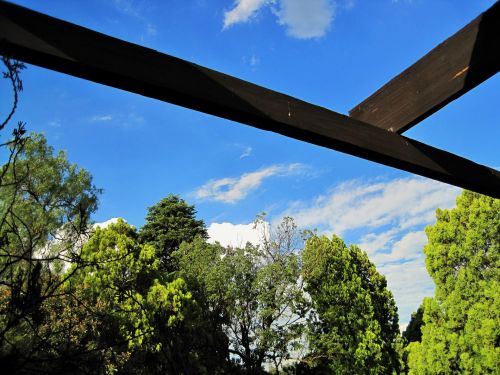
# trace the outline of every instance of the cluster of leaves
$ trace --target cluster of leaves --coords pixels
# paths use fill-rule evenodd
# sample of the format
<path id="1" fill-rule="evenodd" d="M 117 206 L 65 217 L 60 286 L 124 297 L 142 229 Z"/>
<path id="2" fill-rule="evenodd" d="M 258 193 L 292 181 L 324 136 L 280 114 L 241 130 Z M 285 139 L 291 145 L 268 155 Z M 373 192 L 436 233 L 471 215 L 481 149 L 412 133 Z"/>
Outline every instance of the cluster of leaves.
<path id="1" fill-rule="evenodd" d="M 307 305 L 300 280 L 300 259 L 296 249 L 282 247 L 278 240 L 269 240 L 262 246 L 255 246 L 249 243 L 243 248 L 223 247 L 219 244 L 209 244 L 199 238 L 191 243 L 184 243 L 173 255 L 177 265 L 179 275 L 184 278 L 193 289 L 208 318 L 219 332 L 216 336 L 221 337 L 224 345 L 224 352 L 230 355 L 234 362 L 241 364 L 247 373 L 261 373 L 264 362 L 278 370 L 282 366 L 284 361 L 290 358 L 292 352 L 300 348 L 304 328 L 303 319 L 307 310 Z M 296 229 L 292 221 L 286 218 L 281 227 L 289 229 L 290 236 L 295 235 Z M 265 228 L 263 219 L 255 223 Z M 280 229 L 279 234 L 285 233 Z"/>
<path id="2" fill-rule="evenodd" d="M 451 210 L 437 210 L 437 223 L 427 228 L 428 243 L 424 249 L 427 268 L 436 285 L 436 293 L 434 298 L 426 298 L 419 313 L 415 316 L 415 326 L 421 326 L 421 339 L 418 337 L 407 346 L 409 372 L 415 374 L 496 373 L 500 366 L 500 200 L 465 191 L 457 200 L 457 207 Z"/>
<path id="3" fill-rule="evenodd" d="M 325 372 L 338 374 L 355 373 L 387 374 L 399 373 L 399 360 L 397 348 L 397 341 L 399 334 L 397 309 L 391 293 L 388 289 L 385 278 L 377 272 L 365 253 L 355 246 L 347 247 L 341 239 L 335 236 L 331 238 L 314 236 L 307 243 L 304 252 L 304 278 L 306 282 L 306 288 L 313 302 L 312 326 L 310 337 L 311 352 L 309 356 L 310 361 Z"/>

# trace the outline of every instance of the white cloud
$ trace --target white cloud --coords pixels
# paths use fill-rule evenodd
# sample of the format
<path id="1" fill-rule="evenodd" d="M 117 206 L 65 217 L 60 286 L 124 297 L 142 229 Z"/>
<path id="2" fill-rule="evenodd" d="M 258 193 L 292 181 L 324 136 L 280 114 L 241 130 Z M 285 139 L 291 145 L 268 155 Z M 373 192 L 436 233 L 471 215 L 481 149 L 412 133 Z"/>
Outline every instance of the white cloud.
<path id="1" fill-rule="evenodd" d="M 252 172 L 243 174 L 239 177 L 228 177 L 216 180 L 209 181 L 198 189 L 195 193 L 197 198 L 202 199 L 214 200 L 229 203 L 234 203 L 246 197 L 252 191 L 258 188 L 262 183 L 266 179 L 273 176 L 286 176 L 299 173 L 304 170 L 304 166 L 298 163 L 286 165 L 275 165 Z"/>
<path id="2" fill-rule="evenodd" d="M 366 183 L 354 180 L 343 183 L 337 186 L 325 196 L 318 197 L 312 202 L 297 202 L 284 213 L 295 218 L 299 226 L 306 227 L 317 227 L 322 231 L 341 235 L 346 232 L 361 228 L 377 228 L 389 225 L 402 229 L 408 229 L 415 226 L 430 223 L 434 218 L 434 212 L 437 207 L 447 208 L 454 205 L 456 196 L 461 192 L 458 188 L 435 181 L 418 177 L 413 177 L 386 182 Z"/>
<path id="3" fill-rule="evenodd" d="M 49 121 L 48 125 L 51 127 L 56 128 L 57 128 L 61 127 L 61 123 L 60 120 L 51 120 L 53 121 Z"/>
<path id="4" fill-rule="evenodd" d="M 115 126 L 119 126 L 124 128 L 136 125 L 139 125 L 145 122 L 145 120 L 142 116 L 135 112 L 132 111 L 128 113 L 116 113 L 112 114 L 96 115 L 92 117 L 88 118 L 88 121 L 92 123 L 109 123 Z"/>
<path id="5" fill-rule="evenodd" d="M 248 146 L 244 148 L 244 150 L 240 156 L 240 159 L 242 159 L 250 156 L 252 152 L 252 147 Z"/>
<path id="6" fill-rule="evenodd" d="M 400 319 L 403 325 L 407 323 L 412 312 L 416 310 L 424 297 L 433 295 L 434 285 L 426 270 L 424 256 L 422 250 L 428 239 L 423 230 L 424 226 L 435 222 L 435 208 L 450 208 L 454 206 L 456 197 L 461 192 L 458 188 L 421 177 L 412 177 L 383 182 L 375 182 L 347 181 L 335 187 L 326 194 L 315 198 L 310 202 L 295 202 L 282 214 L 294 217 L 300 228 L 318 228 L 320 232 L 329 235 L 335 233 L 344 236 L 348 236 L 364 250 L 380 272 L 386 276 L 389 288 L 393 293 L 398 306 Z"/>
<path id="7" fill-rule="evenodd" d="M 261 244 L 262 234 L 262 228 L 255 228 L 254 223 L 244 224 L 234 224 L 225 222 L 227 223 L 212 223 L 208 228 L 209 242 L 212 243 L 219 242 L 222 246 L 244 247 L 247 242 L 257 245 Z M 265 223 L 266 227 L 264 230 L 268 230 L 269 224 Z"/>
<path id="8" fill-rule="evenodd" d="M 358 240 L 358 245 L 365 251 L 366 251 L 369 256 L 381 250 L 386 248 L 391 242 L 400 229 L 396 228 L 392 228 L 392 229 L 379 233 L 370 233 L 363 235 L 359 241 Z"/>
<path id="9" fill-rule="evenodd" d="M 378 265 L 382 265 L 388 263 L 415 260 L 424 256 L 422 250 L 427 241 L 427 237 L 423 231 L 416 231 L 407 233 L 391 247 L 391 252 L 376 252 L 370 259 Z"/>
<path id="10" fill-rule="evenodd" d="M 255 67 L 260 63 L 260 59 L 254 55 L 252 55 L 250 59 L 249 63 L 251 67 Z"/>
<path id="11" fill-rule="evenodd" d="M 301 39 L 319 38 L 325 35 L 329 28 L 334 18 L 335 12 L 335 1 L 329 0 L 236 0 L 234 8 L 224 13 L 224 29 L 238 23 L 247 22 L 257 15 L 259 10 L 266 6 L 273 6 L 273 12 L 278 19 L 278 23 L 286 27 L 287 34 L 293 37 Z"/>
<path id="12" fill-rule="evenodd" d="M 94 116 L 89 120 L 93 122 L 98 122 L 109 121 L 113 120 L 113 116 L 109 114 L 107 115 L 98 115 Z"/>
<path id="13" fill-rule="evenodd" d="M 150 23 L 147 23 L 146 28 L 146 32 L 148 36 L 156 36 L 158 32 L 156 26 Z"/>
<path id="14" fill-rule="evenodd" d="M 104 229 L 108 227 L 108 226 L 112 224 L 116 224 L 120 218 L 112 218 L 108 220 L 103 222 L 93 224 L 93 228 L 97 228 L 98 227 L 102 229 Z M 123 218 L 122 220 L 126 222 L 125 218 L 124 220 Z"/>
<path id="15" fill-rule="evenodd" d="M 356 0 L 345 0 L 342 4 L 342 8 L 347 11 L 351 10 L 355 7 L 356 3 Z"/>
<path id="16" fill-rule="evenodd" d="M 271 2 L 268 0 L 236 0 L 235 5 L 233 9 L 224 13 L 224 29 L 234 24 L 248 21 L 254 16 L 255 16 L 259 9 L 265 5 Z"/>
<path id="17" fill-rule="evenodd" d="M 281 0 L 279 9 L 275 11 L 278 18 L 278 23 L 282 25 L 286 26 L 287 32 L 290 36 L 302 39 L 318 38 L 324 36 L 328 30 L 334 18 L 335 10 L 334 3 L 328 0 L 310 0 L 306 1 L 300 0 Z"/>
<path id="18" fill-rule="evenodd" d="M 114 0 L 114 5 L 117 10 L 124 14 L 138 18 L 142 18 L 139 8 L 134 0 Z"/>
<path id="19" fill-rule="evenodd" d="M 129 0 L 114 0 L 114 6 L 116 10 L 123 14 L 127 16 L 132 17 L 139 21 L 144 27 L 145 34 L 150 37 L 156 36 L 158 32 L 156 27 L 153 23 L 149 22 L 145 15 L 152 9 L 147 1 Z M 141 35 L 141 41 L 143 38 Z"/>
<path id="20" fill-rule="evenodd" d="M 388 288 L 392 291 L 398 307 L 399 320 L 401 324 L 407 324 L 411 317 L 411 313 L 417 310 L 423 300 L 423 297 L 434 295 L 434 284 L 427 272 L 423 260 L 415 260 L 399 264 L 393 263 L 377 267 L 378 271 L 386 276 L 388 284 Z"/>

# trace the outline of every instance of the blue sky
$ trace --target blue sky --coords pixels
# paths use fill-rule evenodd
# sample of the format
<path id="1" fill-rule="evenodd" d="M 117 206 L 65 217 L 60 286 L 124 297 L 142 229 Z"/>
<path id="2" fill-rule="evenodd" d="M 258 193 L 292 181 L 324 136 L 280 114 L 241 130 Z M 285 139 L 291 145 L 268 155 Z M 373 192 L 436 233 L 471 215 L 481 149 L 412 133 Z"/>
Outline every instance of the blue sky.
<path id="1" fill-rule="evenodd" d="M 44 132 L 50 144 L 66 151 L 70 160 L 91 171 L 97 186 L 104 189 L 99 209 L 94 218 L 97 222 L 120 216 L 138 227 L 143 224 L 146 208 L 170 193 L 178 194 L 197 207 L 199 215 L 208 225 L 214 238 L 226 243 L 251 239 L 253 235 L 248 225 L 258 213 L 266 211 L 271 222 L 291 214 L 301 227 L 339 234 L 348 242 L 360 244 L 387 277 L 399 307 L 401 323 L 405 324 L 424 296 L 433 294 L 433 284 L 426 272 L 421 248 L 427 242 L 422 228 L 433 222 L 436 207 L 452 207 L 459 189 L 360 159 L 281 136 L 29 65 L 23 76 L 25 86 L 16 120 L 26 120 L 29 130 Z M 179 57 L 344 113 L 490 6 L 495 1 L 377 0 L 218 0 L 129 0 L 45 1 L 23 0 L 16 3 L 62 19 Z M 410 137 L 456 153 L 486 165 L 499 168 L 500 160 L 498 150 L 500 135 L 498 108 L 499 77 L 494 77 L 406 133 Z M 1 84 L 1 98 L 9 98 L 8 86 Z M 9 101 L 1 100 L 0 109 L 5 112 Z"/>

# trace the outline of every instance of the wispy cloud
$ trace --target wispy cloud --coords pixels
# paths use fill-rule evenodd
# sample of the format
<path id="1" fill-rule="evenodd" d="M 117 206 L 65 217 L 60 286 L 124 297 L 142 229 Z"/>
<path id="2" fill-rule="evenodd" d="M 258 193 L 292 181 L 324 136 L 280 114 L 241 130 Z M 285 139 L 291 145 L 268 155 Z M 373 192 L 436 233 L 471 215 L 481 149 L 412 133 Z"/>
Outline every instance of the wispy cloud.
<path id="1" fill-rule="evenodd" d="M 262 184 L 264 180 L 274 176 L 287 176 L 300 173 L 304 170 L 304 165 L 297 163 L 285 165 L 274 165 L 252 172 L 243 174 L 239 177 L 228 177 L 215 180 L 211 180 L 202 186 L 195 192 L 195 196 L 199 199 L 212 200 L 228 203 L 235 203 L 245 198 L 248 194 L 256 189 Z"/>
<path id="2" fill-rule="evenodd" d="M 339 234 L 357 244 L 368 253 L 369 258 L 376 264 L 378 270 L 386 276 L 389 288 L 393 293 L 398 306 L 401 325 L 403 328 L 408 322 L 412 312 L 416 310 L 424 297 L 433 295 L 434 285 L 426 270 L 424 256 L 422 250 L 427 241 L 424 231 L 424 226 L 435 222 L 435 208 L 450 208 L 454 206 L 456 197 L 461 192 L 458 188 L 420 177 L 411 177 L 387 181 L 369 181 L 351 180 L 334 187 L 325 194 L 309 201 L 295 202 L 290 204 L 288 209 L 275 217 L 275 221 L 285 215 L 293 217 L 300 228 L 318 228 L 320 232 L 329 236 L 333 233 Z M 240 177 L 211 181 L 199 190 L 200 195 L 219 200 L 231 202 L 243 196 L 261 183 L 264 179 L 277 174 L 286 172 L 287 166 L 272 166 Z M 258 244 L 259 238 L 252 224 L 212 223 L 209 228 L 210 241 L 219 241 L 224 245 L 240 246 L 249 241 Z"/>
<path id="3" fill-rule="evenodd" d="M 356 180 L 348 181 L 336 186 L 327 193 L 308 202 L 294 202 L 282 215 L 293 216 L 300 227 L 315 228 L 329 236 L 334 233 L 347 237 L 365 250 L 380 272 L 386 276 L 390 290 L 393 292 L 399 309 L 401 322 L 407 323 L 412 311 L 416 310 L 424 296 L 433 295 L 434 285 L 426 270 L 424 256 L 422 250 L 428 239 L 423 230 L 426 225 L 435 223 L 435 208 L 449 208 L 454 206 L 456 197 L 461 192 L 458 188 L 421 177 L 413 177 L 382 182 L 364 182 Z"/>
<path id="4" fill-rule="evenodd" d="M 407 232 L 401 239 L 393 243 L 389 252 L 382 252 L 379 250 L 386 248 L 388 244 L 385 244 L 374 250 L 371 260 L 377 264 L 382 265 L 389 263 L 398 263 L 412 261 L 423 257 L 422 248 L 427 242 L 427 237 L 423 231 Z"/>
<path id="5" fill-rule="evenodd" d="M 240 156 L 240 159 L 242 159 L 250 156 L 252 152 L 252 147 L 249 146 L 245 147 L 245 148 Z"/>
<path id="6" fill-rule="evenodd" d="M 260 9 L 265 5 L 272 3 L 272 1 L 268 0 L 236 0 L 235 3 L 234 8 L 224 13 L 224 28 L 227 28 L 232 25 L 237 23 L 248 22 L 251 18 L 255 16 Z"/>
<path id="7" fill-rule="evenodd" d="M 355 180 L 345 182 L 333 188 L 328 194 L 318 197 L 311 202 L 296 202 L 288 209 L 287 214 L 293 216 L 302 227 L 316 227 L 322 231 L 341 235 L 346 232 L 361 228 L 378 228 L 388 225 L 404 230 L 418 225 L 427 224 L 433 220 L 436 207 L 449 207 L 453 205 L 455 198 L 459 192 L 458 188 L 431 180 L 418 177 L 413 177 L 385 182 L 365 183 Z"/>
<path id="8" fill-rule="evenodd" d="M 113 126 L 117 125 L 123 127 L 127 127 L 134 126 L 142 124 L 146 120 L 142 116 L 137 113 L 132 111 L 128 113 L 119 113 L 109 114 L 95 115 L 87 119 L 91 123 L 108 123 L 113 125 Z"/>
<path id="9" fill-rule="evenodd" d="M 247 56 L 243 56 L 242 59 L 243 64 L 248 65 L 252 71 L 256 71 L 258 67 L 260 64 L 260 59 L 259 57 L 255 55 L 252 55 L 248 57 Z"/>
<path id="10" fill-rule="evenodd" d="M 61 123 L 60 120 L 56 119 L 58 120 L 53 120 L 48 122 L 48 126 L 55 128 L 59 128 L 61 127 Z"/>
<path id="11" fill-rule="evenodd" d="M 421 303 L 424 297 L 432 296 L 434 292 L 434 284 L 427 272 L 423 259 L 414 260 L 402 263 L 390 263 L 383 265 L 377 265 L 378 271 L 387 277 L 388 287 L 392 292 L 395 298 L 398 307 L 399 321 L 404 326 L 408 323 L 412 312 L 416 311 L 418 307 Z"/>
<path id="12" fill-rule="evenodd" d="M 342 9 L 348 11 L 354 8 L 356 4 L 356 0 L 345 0 L 341 5 Z"/>
<path id="13" fill-rule="evenodd" d="M 334 19 L 335 14 L 336 2 L 331 0 L 236 0 L 232 9 L 224 13 L 224 30 L 235 24 L 247 22 L 256 17 L 260 10 L 267 6 L 272 6 L 272 12 L 277 18 L 278 23 L 286 28 L 287 34 L 295 38 L 304 39 L 319 38 L 325 35 Z"/>
<path id="14" fill-rule="evenodd" d="M 260 64 L 260 60 L 257 56 L 253 55 L 252 55 L 249 62 L 250 66 L 254 69 Z"/>
<path id="15" fill-rule="evenodd" d="M 138 6 L 136 1 L 132 0 L 114 0 L 114 5 L 117 10 L 122 13 L 131 16 L 138 18 L 142 18 L 141 13 Z"/>
<path id="16" fill-rule="evenodd" d="M 146 28 L 146 32 L 148 36 L 156 36 L 158 32 L 156 26 L 150 23 L 147 23 Z"/>
<path id="17" fill-rule="evenodd" d="M 93 122 L 102 122 L 109 121 L 113 120 L 113 116 L 110 114 L 106 114 L 108 115 L 97 115 L 90 118 L 90 121 Z"/>
<path id="18" fill-rule="evenodd" d="M 127 16 L 132 17 L 142 23 L 145 29 L 145 34 L 150 37 L 155 37 L 158 33 L 157 27 L 146 18 L 145 14 L 149 5 L 147 1 L 127 0 L 114 0 L 113 2 L 116 10 L 123 14 Z"/>

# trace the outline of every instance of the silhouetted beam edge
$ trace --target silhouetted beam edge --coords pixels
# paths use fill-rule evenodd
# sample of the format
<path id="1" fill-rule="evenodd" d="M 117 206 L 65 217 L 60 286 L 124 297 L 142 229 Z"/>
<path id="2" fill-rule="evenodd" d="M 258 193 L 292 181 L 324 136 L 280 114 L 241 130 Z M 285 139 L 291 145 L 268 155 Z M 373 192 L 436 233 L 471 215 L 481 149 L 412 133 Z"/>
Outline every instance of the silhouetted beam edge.
<path id="1" fill-rule="evenodd" d="M 372 95 L 349 111 L 349 116 L 392 132 L 402 133 L 494 75 L 500 70 L 500 2 L 497 2 L 489 9 L 389 82 Z"/>
<path id="2" fill-rule="evenodd" d="M 0 2 L 0 53 L 26 62 L 192 109 L 278 133 L 297 139 L 343 152 L 376 162 L 496 197 L 500 197 L 500 173 L 495 170 L 402 136 L 394 134 L 329 110 L 177 58 L 121 40 L 5 2 Z"/>

